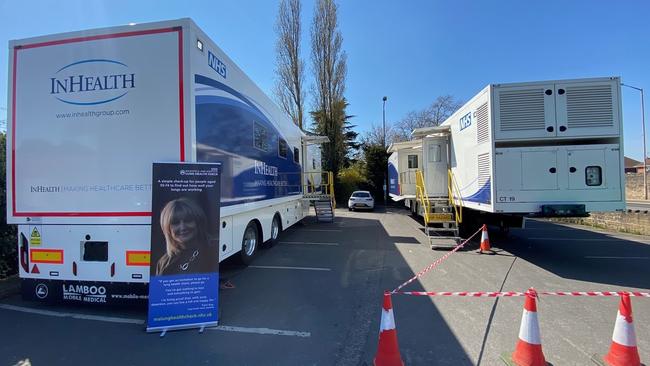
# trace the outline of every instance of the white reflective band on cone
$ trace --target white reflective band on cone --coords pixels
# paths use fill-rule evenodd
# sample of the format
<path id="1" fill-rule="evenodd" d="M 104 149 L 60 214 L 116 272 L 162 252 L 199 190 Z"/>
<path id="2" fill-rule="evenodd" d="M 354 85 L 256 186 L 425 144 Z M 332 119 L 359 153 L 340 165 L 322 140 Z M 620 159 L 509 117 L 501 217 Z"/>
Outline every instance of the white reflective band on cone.
<path id="1" fill-rule="evenodd" d="M 530 312 L 524 309 L 522 317 L 519 335 L 519 339 L 520 339 L 528 343 L 537 345 L 542 343 L 541 342 L 540 332 L 537 315 L 537 312 Z"/>
<path id="2" fill-rule="evenodd" d="M 632 347 L 636 347 L 637 345 L 636 337 L 634 328 L 632 322 L 627 322 L 625 318 L 618 311 L 613 334 L 612 339 L 615 343 L 625 346 Z"/>
<path id="3" fill-rule="evenodd" d="M 485 241 L 488 240 L 488 235 L 487 231 L 482 231 L 481 241 Z"/>
<path id="4" fill-rule="evenodd" d="M 388 310 L 382 309 L 382 312 L 380 328 L 380 332 L 395 329 L 395 323 L 393 315 L 393 311 L 392 309 Z"/>

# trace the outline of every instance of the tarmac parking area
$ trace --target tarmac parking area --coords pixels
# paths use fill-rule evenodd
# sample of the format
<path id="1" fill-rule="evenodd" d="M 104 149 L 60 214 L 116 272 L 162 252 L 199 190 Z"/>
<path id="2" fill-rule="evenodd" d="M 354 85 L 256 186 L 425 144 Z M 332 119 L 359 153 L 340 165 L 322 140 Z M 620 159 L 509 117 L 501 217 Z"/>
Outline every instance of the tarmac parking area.
<path id="1" fill-rule="evenodd" d="M 334 223 L 317 223 L 311 218 L 283 232 L 278 246 L 261 250 L 251 266 L 242 267 L 226 261 L 221 265 L 221 276 L 234 284 L 235 288 L 220 290 L 220 327 L 203 331 L 191 330 L 169 332 L 162 338 L 144 331 L 145 309 L 98 309 L 85 307 L 51 306 L 22 301 L 17 295 L 0 300 L 0 323 L 2 327 L 0 347 L 0 364 L 14 364 L 28 359 L 32 365 L 113 364 L 130 365 L 154 364 L 163 365 L 196 364 L 244 365 L 371 365 L 376 351 L 383 290 L 391 290 L 446 253 L 429 249 L 419 222 L 400 209 L 372 212 L 351 212 L 339 209 Z M 650 287 L 650 238 L 616 234 L 533 219 L 524 230 L 514 230 L 506 237 L 490 232 L 497 256 L 475 254 L 477 243 L 452 255 L 437 267 L 405 288 L 410 291 L 524 291 L 530 287 L 550 291 L 608 291 L 625 290 L 648 291 Z M 407 365 L 500 365 L 499 354 L 513 351 L 517 338 L 523 303 L 522 297 L 501 298 L 421 297 L 393 295 L 396 326 L 402 358 Z M 540 298 L 538 307 L 543 346 L 547 360 L 556 365 L 589 365 L 592 354 L 603 354 L 608 351 L 619 298 L 549 297 Z M 642 362 L 650 362 L 650 298 L 633 298 L 634 319 Z"/>

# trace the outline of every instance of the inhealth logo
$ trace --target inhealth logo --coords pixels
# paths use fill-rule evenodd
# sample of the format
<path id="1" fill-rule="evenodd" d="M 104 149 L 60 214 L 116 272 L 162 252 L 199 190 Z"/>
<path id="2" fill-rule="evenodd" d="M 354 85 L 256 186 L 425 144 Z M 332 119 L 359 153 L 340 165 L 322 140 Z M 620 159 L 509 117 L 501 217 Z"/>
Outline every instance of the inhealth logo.
<path id="1" fill-rule="evenodd" d="M 129 90 L 135 88 L 135 73 L 130 73 L 127 65 L 118 61 L 106 59 L 89 59 L 72 63 L 63 67 L 56 72 L 57 77 L 50 78 L 50 94 L 60 101 L 69 104 L 87 106 L 107 103 L 121 98 L 127 94 Z M 96 72 L 100 69 L 112 69 L 112 72 Z"/>

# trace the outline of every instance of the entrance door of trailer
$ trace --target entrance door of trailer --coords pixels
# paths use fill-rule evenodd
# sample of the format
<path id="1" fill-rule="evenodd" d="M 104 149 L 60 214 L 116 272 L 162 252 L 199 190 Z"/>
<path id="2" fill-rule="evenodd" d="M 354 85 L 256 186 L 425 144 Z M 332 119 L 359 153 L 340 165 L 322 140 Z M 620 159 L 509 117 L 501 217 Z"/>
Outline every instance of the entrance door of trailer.
<path id="1" fill-rule="evenodd" d="M 446 197 L 448 194 L 447 181 L 448 159 L 447 155 L 448 147 L 448 140 L 445 135 L 440 137 L 428 137 L 423 140 L 423 156 L 424 176 L 428 195 L 432 197 Z"/>

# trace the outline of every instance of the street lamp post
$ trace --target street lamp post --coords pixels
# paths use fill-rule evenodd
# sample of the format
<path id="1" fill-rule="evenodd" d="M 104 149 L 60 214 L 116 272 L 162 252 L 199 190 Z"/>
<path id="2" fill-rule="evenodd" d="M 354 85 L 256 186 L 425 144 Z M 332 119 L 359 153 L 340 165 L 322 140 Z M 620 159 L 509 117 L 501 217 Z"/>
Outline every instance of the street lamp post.
<path id="1" fill-rule="evenodd" d="M 386 137 L 385 118 L 385 106 L 387 99 L 387 98 L 385 95 L 382 100 L 383 100 L 383 139 L 382 143 L 385 148 L 386 146 L 385 147 L 386 142 Z"/>
<path id="2" fill-rule="evenodd" d="M 640 91 L 641 97 L 642 124 L 643 149 L 643 176 L 644 198 L 646 200 L 648 200 L 648 196 L 647 175 L 648 174 L 647 167 L 647 162 L 646 139 L 645 123 L 644 102 L 644 89 L 622 83 L 621 85 Z"/>
<path id="3" fill-rule="evenodd" d="M 385 114 L 385 107 L 387 99 L 387 95 L 382 98 L 383 104 L 382 108 L 383 122 L 383 135 L 382 144 L 385 150 L 386 148 L 386 137 Z M 389 199 L 389 181 L 388 166 L 386 163 L 385 171 L 384 175 L 385 175 L 384 183 L 386 188 L 385 189 L 385 204 L 388 205 Z"/>

